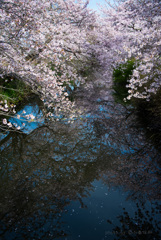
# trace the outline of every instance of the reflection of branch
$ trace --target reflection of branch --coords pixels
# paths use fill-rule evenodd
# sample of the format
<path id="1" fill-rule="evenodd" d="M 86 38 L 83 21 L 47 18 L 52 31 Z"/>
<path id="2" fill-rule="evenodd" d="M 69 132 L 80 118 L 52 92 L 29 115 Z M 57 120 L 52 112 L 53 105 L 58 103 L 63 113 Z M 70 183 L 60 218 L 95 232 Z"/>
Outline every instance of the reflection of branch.
<path id="1" fill-rule="evenodd" d="M 25 182 L 25 186 L 24 184 L 19 185 L 18 183 L 16 186 L 17 188 L 14 187 L 14 192 L 11 192 L 12 200 L 8 209 L 7 207 L 7 212 L 4 213 L 1 219 L 1 232 L 0 236 L 5 236 L 5 233 L 9 231 L 12 233 L 12 228 L 16 226 L 21 233 L 21 228 L 23 228 L 23 233 L 25 230 L 25 239 L 28 232 L 28 226 L 24 225 L 24 221 L 30 221 L 29 224 L 34 228 L 35 232 L 44 226 L 48 222 L 52 219 L 54 221 L 54 227 L 49 225 L 44 231 L 44 235 L 50 228 L 50 233 L 54 233 L 56 236 L 63 235 L 62 231 L 57 229 L 61 229 L 61 216 L 60 214 L 65 207 L 69 203 L 62 198 L 57 198 L 52 196 L 51 192 L 46 193 L 46 199 L 42 199 L 40 192 L 36 199 L 32 198 L 28 183 L 30 182 Z M 21 207 L 17 204 L 22 200 Z M 35 223 L 36 222 L 36 226 L 33 226 Z M 30 187 L 31 185 L 34 183 L 30 183 Z M 38 217 L 41 215 L 41 218 Z M 56 220 L 56 226 L 55 224 Z"/>
<path id="2" fill-rule="evenodd" d="M 6 142 L 13 138 L 13 137 L 16 133 L 16 136 L 18 136 L 17 133 L 21 133 L 22 135 L 20 136 L 24 135 L 24 137 L 28 135 L 20 131 L 13 130 L 12 132 L 12 130 L 8 132 L 10 133 L 4 138 L 0 141 L 0 146 L 1 146 L 6 143 L 8 143 Z"/>
<path id="3" fill-rule="evenodd" d="M 116 217 L 118 218 L 121 224 L 117 226 L 112 223 L 112 221 L 108 220 L 106 221 L 111 225 L 113 225 L 113 230 L 112 232 L 116 235 L 117 239 L 117 240 L 134 239 L 139 239 L 137 240 L 144 239 L 150 240 L 153 239 L 157 239 L 159 240 L 161 236 L 160 232 L 161 228 L 160 226 L 161 222 L 158 219 L 160 213 L 157 210 L 157 208 L 161 207 L 156 203 L 152 205 L 151 204 L 151 209 L 146 209 L 146 208 L 143 203 L 141 207 L 137 202 L 136 204 L 136 209 L 135 214 L 132 218 L 129 214 L 124 207 L 123 210 L 123 214 Z"/>

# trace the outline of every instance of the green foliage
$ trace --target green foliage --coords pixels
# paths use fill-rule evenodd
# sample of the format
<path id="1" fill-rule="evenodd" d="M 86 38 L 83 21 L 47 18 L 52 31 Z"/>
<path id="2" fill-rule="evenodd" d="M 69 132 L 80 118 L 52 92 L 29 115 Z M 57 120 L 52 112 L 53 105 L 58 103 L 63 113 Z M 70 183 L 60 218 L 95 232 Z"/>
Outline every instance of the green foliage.
<path id="1" fill-rule="evenodd" d="M 8 104 L 16 104 L 23 100 L 28 94 L 29 96 L 30 91 L 31 91 L 27 85 L 23 82 L 17 79 L 9 77 L 4 78 L 6 79 L 0 79 L 0 100 L 5 101 L 3 100 L 7 100 Z"/>
<path id="2" fill-rule="evenodd" d="M 136 65 L 136 62 L 133 58 L 132 60 L 128 60 L 125 64 L 120 64 L 115 70 L 114 68 L 113 77 L 113 88 L 114 92 L 113 95 L 115 99 L 115 101 L 123 105 L 131 104 L 134 107 L 138 117 L 138 120 L 141 124 L 146 130 L 148 140 L 149 138 L 158 148 L 158 145 L 160 149 L 161 139 L 161 89 L 159 89 L 157 93 L 151 95 L 150 101 L 147 101 L 143 99 L 133 99 L 129 101 L 125 102 L 124 100 L 128 95 L 128 88 L 125 86 L 127 85 L 133 70 L 134 70 Z"/>
<path id="3" fill-rule="evenodd" d="M 115 101 L 124 105 L 130 103 L 128 102 L 125 103 L 124 98 L 126 98 L 128 95 L 128 88 L 125 86 L 128 84 L 128 80 L 129 80 L 132 73 L 135 68 L 135 61 L 136 60 L 133 59 L 129 60 L 125 63 L 124 64 L 120 64 L 117 68 L 114 69 L 113 74 L 113 91 L 114 89 L 113 95 L 115 99 Z"/>

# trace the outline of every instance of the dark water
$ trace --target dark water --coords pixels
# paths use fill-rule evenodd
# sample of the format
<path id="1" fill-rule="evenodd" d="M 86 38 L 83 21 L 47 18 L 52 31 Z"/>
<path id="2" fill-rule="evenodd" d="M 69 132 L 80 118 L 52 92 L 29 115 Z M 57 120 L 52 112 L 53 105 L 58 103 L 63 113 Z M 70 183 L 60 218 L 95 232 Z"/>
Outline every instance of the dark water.
<path id="1" fill-rule="evenodd" d="M 28 113 L 33 113 L 40 121 L 27 123 L 22 133 L 11 132 L 0 136 L 0 234 L 0 239 L 12 240 L 35 239 L 87 240 L 140 239 L 161 239 L 161 189 L 160 185 L 161 175 L 161 157 L 159 152 L 145 136 L 145 129 L 139 126 L 135 115 L 121 106 L 114 103 L 103 86 L 94 85 L 77 93 L 76 101 L 77 107 L 81 108 L 83 113 L 71 123 L 63 119 L 59 121 L 50 121 L 44 120 L 41 110 L 35 101 L 27 104 L 20 112 L 24 110 Z"/>

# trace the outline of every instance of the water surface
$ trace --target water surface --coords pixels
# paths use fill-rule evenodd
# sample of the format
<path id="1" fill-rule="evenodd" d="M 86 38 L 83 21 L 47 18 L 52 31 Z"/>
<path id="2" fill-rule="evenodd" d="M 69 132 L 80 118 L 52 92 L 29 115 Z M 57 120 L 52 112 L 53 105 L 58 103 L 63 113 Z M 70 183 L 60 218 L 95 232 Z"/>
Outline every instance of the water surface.
<path id="1" fill-rule="evenodd" d="M 108 89 L 96 83 L 91 87 L 90 83 L 86 88 L 79 90 L 76 95 L 76 107 L 82 109 L 82 114 L 71 122 L 66 119 L 58 121 L 49 121 L 44 119 L 42 109 L 35 101 L 26 104 L 20 111 L 31 112 L 40 120 L 26 123 L 22 132 L 11 132 L 1 135 L 0 150 L 0 239 L 8 240 L 29 239 L 35 240 L 39 239 L 84 240 L 143 239 L 161 239 L 160 222 L 161 189 L 160 185 L 161 175 L 161 158 L 160 153 L 145 136 L 145 129 L 140 126 L 135 115 L 120 105 L 114 103 Z"/>

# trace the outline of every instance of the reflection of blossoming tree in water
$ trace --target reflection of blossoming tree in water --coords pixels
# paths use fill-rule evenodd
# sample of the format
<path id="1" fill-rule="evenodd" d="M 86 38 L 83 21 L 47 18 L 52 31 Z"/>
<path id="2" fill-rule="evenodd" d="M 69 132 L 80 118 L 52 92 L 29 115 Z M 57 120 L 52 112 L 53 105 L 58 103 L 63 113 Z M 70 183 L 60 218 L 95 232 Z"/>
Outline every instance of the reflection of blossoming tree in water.
<path id="1" fill-rule="evenodd" d="M 156 189 L 152 191 L 153 183 L 150 181 L 148 187 L 143 187 L 152 175 L 157 178 L 157 171 L 152 174 L 149 171 L 154 170 L 155 162 L 150 159 L 151 147 L 144 145 L 144 149 L 138 156 L 138 161 L 136 161 L 135 154 L 132 149 L 139 147 L 138 140 L 140 138 L 144 144 L 143 139 L 136 133 L 136 129 L 129 131 L 127 121 L 123 122 L 123 116 L 120 120 L 120 109 L 104 105 L 104 113 L 100 111 L 101 103 L 99 103 L 94 110 L 94 119 L 76 120 L 72 125 L 62 121 L 47 124 L 37 128 L 27 135 L 27 134 L 12 132 L 3 139 L 0 144 L 1 150 L 1 192 L 0 196 L 1 206 L 1 234 L 3 235 L 7 229 L 11 232 L 18 231 L 19 236 L 22 236 L 22 228 L 26 239 L 30 239 L 32 234 L 28 232 L 28 229 L 35 229 L 35 234 L 38 234 L 40 228 L 44 228 L 44 232 L 40 236 L 42 239 L 43 235 L 49 239 L 57 236 L 66 234 L 62 230 L 61 216 L 70 200 L 79 200 L 81 206 L 85 207 L 83 203 L 83 197 L 87 196 L 92 188 L 92 182 L 96 179 L 102 179 L 110 186 L 115 184 L 124 186 L 127 191 L 131 190 L 130 195 L 140 196 L 143 190 L 144 194 L 149 196 L 154 193 L 153 198 L 158 199 Z M 146 165 L 148 162 L 148 152 L 149 156 L 148 174 L 142 170 L 141 161 L 144 160 Z M 138 181 L 134 174 L 138 171 L 142 172 L 143 181 Z M 105 112 L 110 110 L 113 117 L 105 118 Z M 123 153 L 123 147 L 127 150 Z M 132 137 L 132 143 L 129 142 Z M 51 234 L 49 237 L 48 230 Z M 27 222 L 25 226 L 23 222 Z"/>
<path id="2" fill-rule="evenodd" d="M 113 234 L 115 235 L 115 240 L 137 240 L 135 239 L 144 240 L 150 240 L 155 239 L 159 240 L 161 237 L 161 228 L 160 213 L 161 213 L 160 209 L 160 205 L 159 205 L 155 203 L 154 205 L 152 204 L 150 209 L 148 210 L 146 209 L 144 204 L 140 204 L 136 203 L 137 211 L 135 211 L 135 216 L 133 217 L 129 216 L 129 215 L 125 208 L 122 210 L 124 210 L 123 214 L 118 216 L 119 221 L 121 225 L 122 226 L 116 226 L 114 225 L 112 233 Z M 106 221 L 111 225 L 113 225 L 113 223 L 109 220 Z"/>
<path id="3" fill-rule="evenodd" d="M 28 136 L 16 133 L 11 133 L 2 141 L 3 145 L 2 151 L 1 180 L 0 209 L 1 229 L 0 233 L 2 237 L 8 229 L 12 234 L 18 230 L 21 238 L 29 239 L 34 238 L 39 239 L 54 239 L 65 234 L 62 229 L 61 215 L 65 208 L 71 200 L 79 200 L 82 207 L 84 206 L 81 198 L 86 195 L 91 188 L 92 187 L 90 183 L 93 179 L 84 179 L 85 172 L 83 170 L 83 165 L 88 165 L 88 161 L 83 160 L 74 162 L 72 158 L 69 157 L 65 154 L 68 147 L 68 154 L 72 156 L 72 150 L 74 147 L 69 142 L 69 146 L 66 138 L 63 145 L 60 144 L 64 137 L 64 132 L 63 128 L 56 131 L 44 126 L 35 130 Z M 66 136 L 72 141 L 70 134 Z M 43 233 L 38 231 L 43 228 Z M 30 233 L 34 230 L 35 233 Z"/>

